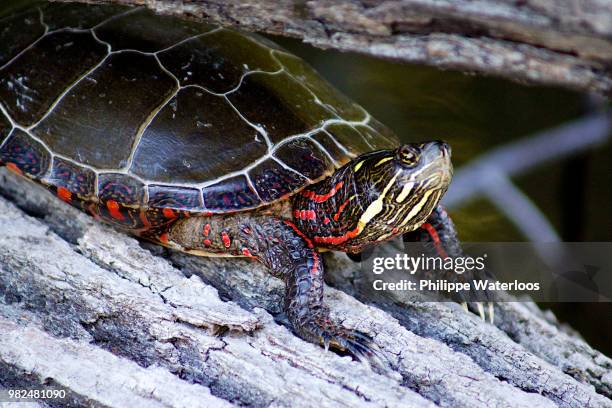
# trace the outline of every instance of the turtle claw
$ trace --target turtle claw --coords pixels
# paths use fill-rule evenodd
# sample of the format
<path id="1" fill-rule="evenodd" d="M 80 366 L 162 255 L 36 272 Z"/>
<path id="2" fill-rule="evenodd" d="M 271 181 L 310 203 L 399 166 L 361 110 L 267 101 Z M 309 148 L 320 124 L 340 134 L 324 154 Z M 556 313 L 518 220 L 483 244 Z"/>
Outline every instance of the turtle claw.
<path id="1" fill-rule="evenodd" d="M 482 302 L 476 302 L 476 303 L 478 310 L 480 316 L 483 321 L 486 321 L 486 319 L 484 307 Z"/>
<path id="2" fill-rule="evenodd" d="M 372 340 L 370 337 L 362 333 L 355 331 L 346 331 L 342 330 L 333 337 L 328 340 L 329 344 L 334 348 L 340 351 L 345 351 L 356 357 L 359 361 L 363 360 L 363 357 L 371 354 L 370 347 Z"/>
<path id="3" fill-rule="evenodd" d="M 383 369 L 388 369 L 388 364 L 386 358 L 382 355 L 380 350 L 374 342 L 372 337 L 362 332 L 340 328 L 325 328 L 320 336 L 320 342 L 327 352 L 330 348 L 343 353 L 348 353 L 357 360 L 371 367 L 373 362 L 374 365 Z"/>
<path id="4" fill-rule="evenodd" d="M 346 350 L 359 361 L 371 368 L 375 367 L 380 369 L 383 371 L 391 370 L 387 359 L 383 356 L 381 351 L 374 342 L 372 337 L 363 333 L 356 331 L 349 331 L 346 340 Z"/>
<path id="5" fill-rule="evenodd" d="M 488 316 L 488 321 L 492 324 L 494 324 L 494 302 L 486 302 L 487 308 L 485 309 L 483 302 L 475 302 L 471 304 L 472 308 L 476 304 L 476 309 L 481 319 L 486 322 L 487 320 L 487 314 Z M 468 309 L 468 302 L 461 302 L 461 306 L 467 313 Z"/>
<path id="6" fill-rule="evenodd" d="M 330 343 L 329 339 L 323 339 L 323 343 L 325 351 L 326 352 L 328 352 L 330 347 Z"/>

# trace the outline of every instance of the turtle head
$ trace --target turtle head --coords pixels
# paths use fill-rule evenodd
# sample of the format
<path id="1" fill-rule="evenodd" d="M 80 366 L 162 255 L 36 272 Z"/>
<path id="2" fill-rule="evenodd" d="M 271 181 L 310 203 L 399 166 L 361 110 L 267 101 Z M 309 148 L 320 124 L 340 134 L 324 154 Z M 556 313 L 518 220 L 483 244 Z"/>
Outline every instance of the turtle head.
<path id="1" fill-rule="evenodd" d="M 352 208 L 352 223 L 360 233 L 349 241 L 344 249 L 350 252 L 357 252 L 370 245 L 416 229 L 423 224 L 437 205 L 448 187 L 452 177 L 451 150 L 447 143 L 439 141 L 422 143 L 404 144 L 393 150 L 383 150 L 359 156 L 352 161 L 354 182 L 358 196 L 354 199 L 359 203 Z"/>
<path id="2" fill-rule="evenodd" d="M 293 216 L 298 229 L 318 246 L 353 253 L 360 252 L 366 247 L 416 229 L 424 223 L 447 190 L 452 177 L 452 165 L 450 159 L 450 148 L 445 142 L 435 141 L 423 143 L 405 144 L 393 150 L 382 150 L 364 154 L 355 158 L 329 177 L 297 194 L 293 203 Z"/>

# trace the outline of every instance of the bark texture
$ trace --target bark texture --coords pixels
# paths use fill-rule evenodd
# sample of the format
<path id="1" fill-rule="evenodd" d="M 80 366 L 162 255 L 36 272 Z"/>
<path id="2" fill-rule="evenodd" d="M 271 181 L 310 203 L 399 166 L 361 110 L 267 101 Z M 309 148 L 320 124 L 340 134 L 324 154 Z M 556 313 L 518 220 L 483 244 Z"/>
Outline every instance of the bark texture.
<path id="1" fill-rule="evenodd" d="M 578 90 L 610 94 L 612 90 L 612 3 L 604 0 L 525 0 L 513 2 L 502 0 L 481 0 L 468 2 L 455 0 L 186 0 L 79 0 L 85 2 L 111 2 L 132 5 L 144 5 L 160 13 L 169 14 L 262 32 L 299 38 L 315 46 L 362 53 L 405 62 L 431 65 L 441 68 L 495 75 L 518 81 L 546 85 L 555 85 Z"/>
<path id="2" fill-rule="evenodd" d="M 497 304 L 495 327 L 451 303 L 423 303 L 406 297 L 381 298 L 368 292 L 367 276 L 357 276 L 358 267 L 342 255 L 327 256 L 329 283 L 342 290 L 326 287 L 326 302 L 330 305 L 334 321 L 371 334 L 392 368 L 378 371 L 298 339 L 277 320 L 283 294 L 282 282 L 272 277 L 257 264 L 244 260 L 198 258 L 145 244 L 98 223 L 30 183 L 2 169 L 0 177 L 0 389 L 47 384 L 68 389 L 68 403 L 91 406 L 126 406 L 128 400 L 138 406 L 320 406 L 381 407 L 385 406 L 524 407 L 609 407 L 612 394 L 612 362 L 529 302 Z"/>

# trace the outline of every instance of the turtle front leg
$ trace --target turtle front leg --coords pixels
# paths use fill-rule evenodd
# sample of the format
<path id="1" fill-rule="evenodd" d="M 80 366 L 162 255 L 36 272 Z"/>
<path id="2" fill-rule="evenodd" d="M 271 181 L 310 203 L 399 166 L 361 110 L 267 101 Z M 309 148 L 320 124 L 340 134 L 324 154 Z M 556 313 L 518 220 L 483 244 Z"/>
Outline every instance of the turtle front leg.
<path id="1" fill-rule="evenodd" d="M 222 216 L 189 218 L 178 220 L 167 233 L 168 245 L 189 253 L 200 254 L 207 252 L 232 256 L 247 256 L 266 265 L 273 275 L 285 281 L 285 295 L 284 310 L 296 334 L 309 341 L 350 353 L 360 360 L 375 355 L 370 337 L 362 333 L 345 329 L 335 325 L 330 321 L 329 312 L 323 302 L 324 268 L 320 254 L 316 252 L 311 241 L 291 222 L 270 216 L 260 215 L 239 214 Z"/>
<path id="2" fill-rule="evenodd" d="M 424 244 L 426 249 L 431 256 L 438 256 L 443 258 L 452 257 L 464 257 L 465 255 L 460 242 L 458 238 L 455 226 L 444 207 L 440 205 L 433 210 L 433 211 L 426 221 L 416 230 L 412 232 L 404 234 L 403 239 L 405 243 L 410 242 L 420 242 Z M 465 298 L 455 299 L 461 302 L 463 307 L 467 310 L 468 303 L 476 309 L 483 320 L 486 320 L 487 311 L 492 324 L 494 320 L 494 305 L 489 294 L 485 292 L 485 302 L 479 301 L 471 301 Z M 491 273 L 487 270 L 481 271 L 481 276 L 476 276 L 467 272 L 460 275 L 454 272 L 446 272 L 445 278 L 451 281 L 455 280 L 464 281 L 472 281 L 478 278 L 486 278 L 491 279 Z M 487 307 L 486 311 L 483 303 L 486 303 Z"/>

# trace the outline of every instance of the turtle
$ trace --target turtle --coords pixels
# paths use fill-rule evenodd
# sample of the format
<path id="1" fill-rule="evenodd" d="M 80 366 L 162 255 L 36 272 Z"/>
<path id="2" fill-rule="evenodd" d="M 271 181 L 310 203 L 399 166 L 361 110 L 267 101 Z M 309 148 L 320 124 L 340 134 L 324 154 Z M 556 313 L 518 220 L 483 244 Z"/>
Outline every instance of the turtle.
<path id="1" fill-rule="evenodd" d="M 157 14 L 146 9 L 123 6 L 30 2 L 0 19 L 0 165 L 47 188 L 60 199 L 86 213 L 121 230 L 166 247 L 199 256 L 245 257 L 261 263 L 286 283 L 284 310 L 292 330 L 305 340 L 342 350 L 358 357 L 372 355 L 372 340 L 369 335 L 334 324 L 323 301 L 324 269 L 320 249 L 357 254 L 378 243 L 406 234 L 427 233 L 418 240 L 434 242 L 440 248 L 456 248 L 455 230 L 440 202 L 452 178 L 451 148 L 444 141 L 401 143 L 395 134 L 322 78 L 304 61 L 262 36 Z"/>

